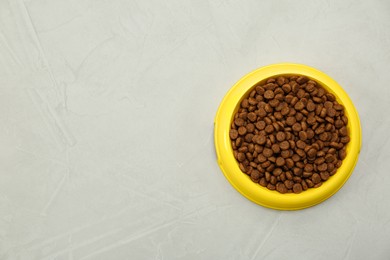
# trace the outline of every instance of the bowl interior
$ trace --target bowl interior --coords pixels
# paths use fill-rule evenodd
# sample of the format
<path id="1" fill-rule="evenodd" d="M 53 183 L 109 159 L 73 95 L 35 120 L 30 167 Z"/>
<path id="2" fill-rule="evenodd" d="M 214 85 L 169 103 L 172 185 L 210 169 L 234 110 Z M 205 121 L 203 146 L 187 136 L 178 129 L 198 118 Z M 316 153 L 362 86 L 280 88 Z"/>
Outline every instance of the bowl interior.
<path id="1" fill-rule="evenodd" d="M 356 163 L 361 144 L 361 131 L 359 119 L 355 108 L 350 99 L 341 87 L 332 79 L 325 74 L 308 66 L 296 64 L 277 64 L 261 68 L 248 74 L 235 84 L 225 97 L 221 104 L 216 116 L 215 127 L 215 142 L 218 162 L 225 176 L 229 181 L 239 192 L 252 201 L 258 204 L 275 209 L 292 210 L 306 208 L 317 204 L 330 197 L 340 189 L 349 177 Z M 229 135 L 230 128 L 234 115 L 237 111 L 241 102 L 258 83 L 262 83 L 270 77 L 282 76 L 303 75 L 315 81 L 329 92 L 334 94 L 338 102 L 345 106 L 345 113 L 349 120 L 347 126 L 351 140 L 346 147 L 347 155 L 337 173 L 332 176 L 318 188 L 311 188 L 299 194 L 280 194 L 279 192 L 270 190 L 252 181 L 246 174 L 242 173 L 234 156 Z"/>

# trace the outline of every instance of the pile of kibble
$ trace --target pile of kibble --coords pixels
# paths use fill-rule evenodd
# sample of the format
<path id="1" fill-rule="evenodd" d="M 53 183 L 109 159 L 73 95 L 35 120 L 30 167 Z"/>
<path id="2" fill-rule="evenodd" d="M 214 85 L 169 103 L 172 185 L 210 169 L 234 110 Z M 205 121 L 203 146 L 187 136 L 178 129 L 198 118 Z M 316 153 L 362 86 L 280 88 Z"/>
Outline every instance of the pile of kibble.
<path id="1" fill-rule="evenodd" d="M 336 101 L 335 96 L 327 91 L 316 82 L 305 77 L 298 76 L 282 76 L 267 79 L 264 83 L 257 84 L 241 102 L 238 112 L 234 116 L 230 131 L 230 137 L 234 154 L 242 172 L 250 176 L 251 180 L 271 190 L 276 190 L 281 193 L 300 193 L 304 190 L 318 187 L 336 173 L 346 155 L 346 145 L 350 140 L 347 128 L 348 119 L 344 113 L 344 107 Z"/>

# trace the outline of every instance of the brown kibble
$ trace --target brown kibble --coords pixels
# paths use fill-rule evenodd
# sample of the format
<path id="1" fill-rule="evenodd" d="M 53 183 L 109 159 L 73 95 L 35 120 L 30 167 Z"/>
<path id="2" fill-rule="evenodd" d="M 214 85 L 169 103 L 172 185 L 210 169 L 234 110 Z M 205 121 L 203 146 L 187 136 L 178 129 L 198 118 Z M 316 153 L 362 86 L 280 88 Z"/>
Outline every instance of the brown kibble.
<path id="1" fill-rule="evenodd" d="M 344 144 L 346 144 L 350 142 L 350 137 L 348 136 L 344 136 L 340 138 L 340 142 Z"/>
<path id="2" fill-rule="evenodd" d="M 253 112 L 249 112 L 251 113 L 248 113 L 247 117 L 251 122 L 255 122 L 257 118 L 256 114 Z"/>
<path id="3" fill-rule="evenodd" d="M 235 125 L 239 127 L 244 125 L 245 122 L 244 119 L 243 119 L 239 117 L 240 118 L 236 118 L 234 121 Z"/>
<path id="4" fill-rule="evenodd" d="M 279 144 L 281 150 L 285 150 L 289 149 L 290 145 L 288 141 L 284 141 Z"/>
<path id="5" fill-rule="evenodd" d="M 311 101 L 309 101 L 306 106 L 306 109 L 310 112 L 314 111 L 316 107 L 315 103 Z"/>
<path id="6" fill-rule="evenodd" d="M 307 120 L 307 124 L 312 125 L 314 125 L 316 122 L 317 121 L 315 117 L 313 116 L 309 116 Z"/>
<path id="7" fill-rule="evenodd" d="M 330 117 L 334 117 L 336 114 L 336 110 L 332 107 L 326 109 L 328 117 L 329 116 Z"/>
<path id="8" fill-rule="evenodd" d="M 275 98 L 274 97 L 274 92 L 271 90 L 267 90 L 266 92 L 265 90 L 264 97 L 264 98 L 269 99 Z"/>
<path id="9" fill-rule="evenodd" d="M 333 106 L 333 102 L 327 101 L 325 102 L 324 103 L 324 107 L 328 109 L 328 108 L 332 108 Z"/>
<path id="10" fill-rule="evenodd" d="M 287 84 L 285 84 L 282 86 L 282 90 L 283 90 L 285 94 L 287 94 L 291 92 L 291 85 Z"/>
<path id="11" fill-rule="evenodd" d="M 246 127 L 242 126 L 241 125 L 238 129 L 238 134 L 240 135 L 244 135 L 248 132 L 247 131 Z"/>
<path id="12" fill-rule="evenodd" d="M 285 185 L 286 184 L 281 183 L 277 183 L 276 186 L 276 190 L 281 193 L 283 194 L 287 193 L 287 189 Z"/>
<path id="13" fill-rule="evenodd" d="M 340 136 L 347 136 L 348 135 L 348 131 L 346 127 L 345 126 L 341 128 L 340 127 L 339 132 Z"/>
<path id="14" fill-rule="evenodd" d="M 281 115 L 286 116 L 288 113 L 289 115 L 290 110 L 289 107 L 285 106 L 287 107 L 283 107 L 281 111 Z"/>
<path id="15" fill-rule="evenodd" d="M 286 160 L 285 158 L 285 163 L 286 165 L 289 169 L 293 167 L 294 166 L 294 162 L 291 158 L 287 158 Z"/>
<path id="16" fill-rule="evenodd" d="M 286 124 L 290 126 L 294 125 L 296 122 L 296 118 L 291 116 L 286 119 Z"/>
<path id="17" fill-rule="evenodd" d="M 243 139 L 240 137 L 238 137 L 235 141 L 236 148 L 237 147 L 241 147 L 242 143 L 243 143 Z"/>
<path id="18" fill-rule="evenodd" d="M 302 188 L 304 191 L 308 189 L 308 188 L 307 184 L 305 180 L 302 180 L 301 184 L 302 186 Z"/>
<path id="19" fill-rule="evenodd" d="M 273 125 L 267 125 L 265 128 L 265 132 L 267 133 L 271 133 L 275 130 L 274 129 Z"/>
<path id="20" fill-rule="evenodd" d="M 296 142 L 296 146 L 300 149 L 305 149 L 306 145 L 306 143 L 304 142 L 305 141 L 299 140 Z"/>
<path id="21" fill-rule="evenodd" d="M 297 78 L 296 82 L 299 84 L 303 84 L 307 82 L 308 82 L 309 79 L 308 78 L 304 76 L 301 76 Z"/>
<path id="22" fill-rule="evenodd" d="M 314 173 L 311 178 L 311 179 L 315 185 L 316 184 L 317 184 L 321 182 L 321 178 L 319 174 L 315 173 Z"/>
<path id="23" fill-rule="evenodd" d="M 270 183 L 267 185 L 267 188 L 270 190 L 275 190 L 275 185 L 274 185 Z"/>
<path id="24" fill-rule="evenodd" d="M 330 176 L 329 173 L 330 172 L 325 171 L 323 172 L 321 172 L 320 175 L 321 179 L 324 181 L 328 180 Z"/>
<path id="25" fill-rule="evenodd" d="M 327 170 L 327 164 L 325 163 L 323 163 L 319 165 L 318 164 L 317 169 L 318 171 L 323 172 Z"/>
<path id="26" fill-rule="evenodd" d="M 240 152 L 237 154 L 237 159 L 239 162 L 243 162 L 246 158 L 244 153 Z"/>
<path id="27" fill-rule="evenodd" d="M 289 84 L 290 84 L 292 88 L 292 92 L 294 93 L 298 93 L 296 92 L 300 89 L 300 85 L 298 84 L 297 83 L 294 79 L 292 79 Z"/>
<path id="28" fill-rule="evenodd" d="M 255 125 L 258 130 L 262 130 L 266 127 L 266 123 L 263 121 L 258 121 Z"/>
<path id="29" fill-rule="evenodd" d="M 267 140 L 265 136 L 263 135 L 255 135 L 252 140 L 253 141 L 258 144 L 261 145 L 265 144 Z"/>
<path id="30" fill-rule="evenodd" d="M 301 129 L 301 124 L 299 123 L 295 123 L 294 125 L 293 123 L 292 130 L 296 132 L 297 132 L 301 131 L 302 127 Z"/>
<path id="31" fill-rule="evenodd" d="M 327 100 L 331 101 L 335 101 L 335 97 L 332 93 L 328 93 L 326 94 Z"/>
<path id="32" fill-rule="evenodd" d="M 278 106 L 280 102 L 279 100 L 275 98 L 276 99 L 273 99 L 268 102 L 270 105 L 270 106 L 274 108 Z"/>
<path id="33" fill-rule="evenodd" d="M 267 156 L 266 158 L 263 154 L 259 154 L 257 158 L 260 163 L 263 163 L 267 161 Z"/>
<path id="34" fill-rule="evenodd" d="M 343 149 L 341 149 L 338 153 L 340 161 L 341 160 L 345 159 L 346 155 L 346 151 L 344 147 Z"/>
<path id="35" fill-rule="evenodd" d="M 258 170 L 252 170 L 251 174 L 250 175 L 250 176 L 252 180 L 252 181 L 257 182 L 260 180 L 260 174 Z"/>
<path id="36" fill-rule="evenodd" d="M 291 189 L 293 188 L 294 182 L 292 180 L 286 179 L 288 180 L 284 181 L 284 185 L 285 183 L 286 188 Z"/>
<path id="37" fill-rule="evenodd" d="M 256 88 L 255 89 L 257 94 L 262 95 L 264 94 L 265 90 L 262 86 L 256 86 Z"/>
<path id="38" fill-rule="evenodd" d="M 256 113 L 260 118 L 264 118 L 267 114 L 267 113 L 263 107 L 259 108 L 256 112 Z"/>
<path id="39" fill-rule="evenodd" d="M 237 139 L 238 135 L 238 131 L 234 129 L 231 129 L 229 133 L 230 138 L 233 140 Z"/>
<path id="40" fill-rule="evenodd" d="M 277 177 L 278 176 L 281 174 L 282 174 L 283 170 L 282 172 L 282 169 L 279 168 L 275 168 L 273 171 L 273 175 Z"/>
<path id="41" fill-rule="evenodd" d="M 301 193 L 302 191 L 302 185 L 299 183 L 295 183 L 293 186 L 293 192 L 297 194 Z"/>
<path id="42" fill-rule="evenodd" d="M 338 111 L 343 111 L 344 110 L 344 106 L 340 104 L 337 103 L 333 105 L 333 108 L 337 110 Z"/>
<path id="43" fill-rule="evenodd" d="M 267 158 L 271 157 L 273 155 L 273 151 L 272 150 L 268 148 L 264 148 L 263 153 L 263 155 Z"/>
<path id="44" fill-rule="evenodd" d="M 276 165 L 280 167 L 284 165 L 285 165 L 285 159 L 282 157 L 278 157 L 276 160 Z"/>
<path id="45" fill-rule="evenodd" d="M 294 109 L 298 110 L 302 110 L 305 106 L 301 101 L 299 101 L 295 104 Z"/>
<path id="46" fill-rule="evenodd" d="M 285 140 L 286 136 L 284 132 L 278 132 L 276 135 L 276 137 L 277 141 L 281 142 Z"/>
<path id="47" fill-rule="evenodd" d="M 276 82 L 279 86 L 283 86 L 286 82 L 286 78 L 282 76 L 278 76 L 280 77 L 277 77 Z"/>
<path id="48" fill-rule="evenodd" d="M 240 170 L 245 173 L 246 173 L 247 170 L 246 169 L 245 165 L 242 163 L 240 163 L 239 166 Z"/>
<path id="49" fill-rule="evenodd" d="M 273 111 L 273 109 L 269 103 L 267 103 L 264 108 L 264 110 L 268 113 L 272 113 Z"/>
<path id="50" fill-rule="evenodd" d="M 300 149 L 296 149 L 296 154 L 297 154 L 302 158 L 304 158 L 306 154 L 304 151 L 305 150 Z"/>
<path id="51" fill-rule="evenodd" d="M 300 157 L 298 154 L 293 154 L 291 157 L 294 162 L 297 162 L 302 159 Z"/>
<path id="52" fill-rule="evenodd" d="M 296 96 L 300 99 L 301 99 L 305 96 L 305 92 L 306 93 L 304 89 L 299 89 L 297 93 L 296 92 Z"/>
<path id="53" fill-rule="evenodd" d="M 279 144 L 273 144 L 271 148 L 274 153 L 279 153 L 280 152 L 280 148 Z"/>
<path id="54" fill-rule="evenodd" d="M 308 157 L 313 158 L 316 156 L 317 152 L 317 150 L 313 148 L 311 148 L 307 153 Z"/>
<path id="55" fill-rule="evenodd" d="M 250 133 L 246 134 L 244 138 L 245 142 L 249 143 L 252 142 L 254 135 Z"/>
<path id="56" fill-rule="evenodd" d="M 310 180 L 312 179 L 306 179 L 305 181 L 307 184 L 309 188 L 310 188 L 314 187 L 314 183 Z"/>
<path id="57" fill-rule="evenodd" d="M 241 106 L 243 108 L 248 108 L 249 106 L 249 104 L 248 99 L 244 99 L 243 101 L 242 99 Z"/>
<path id="58" fill-rule="evenodd" d="M 288 180 L 292 180 L 293 178 L 293 177 L 292 173 L 289 171 L 286 172 L 286 177 Z"/>
<path id="59" fill-rule="evenodd" d="M 336 97 L 314 81 L 302 75 L 298 76 L 280 76 L 273 78 L 267 78 L 264 86 L 260 83 L 253 88 L 242 100 L 229 129 L 229 136 L 233 150 L 233 154 L 238 163 L 240 170 L 261 186 L 283 193 L 299 193 L 308 189 L 319 187 L 333 175 L 342 164 L 347 155 L 347 144 L 351 141 L 347 127 L 348 121 L 344 106 L 336 101 Z"/>
<path id="60" fill-rule="evenodd" d="M 299 135 L 300 140 L 305 141 L 308 139 L 307 133 L 305 131 L 301 131 L 300 130 Z"/>
<path id="61" fill-rule="evenodd" d="M 254 124 L 249 123 L 248 125 L 247 123 L 246 129 L 247 127 L 247 132 L 252 133 L 254 132 L 255 128 Z"/>

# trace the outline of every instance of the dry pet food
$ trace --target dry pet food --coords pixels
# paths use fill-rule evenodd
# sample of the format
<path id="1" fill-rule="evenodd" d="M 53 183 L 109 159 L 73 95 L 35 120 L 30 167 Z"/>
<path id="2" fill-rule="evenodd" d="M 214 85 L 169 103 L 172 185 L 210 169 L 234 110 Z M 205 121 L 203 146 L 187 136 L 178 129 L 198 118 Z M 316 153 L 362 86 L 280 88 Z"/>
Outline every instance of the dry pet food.
<path id="1" fill-rule="evenodd" d="M 256 85 L 242 101 L 238 110 L 231 124 L 230 137 L 234 155 L 242 172 L 248 175 L 252 181 L 271 190 L 275 190 L 281 193 L 300 193 L 310 188 L 318 187 L 336 173 L 346 155 L 346 145 L 350 140 L 347 127 L 348 119 L 344 113 L 344 107 L 336 101 L 335 96 L 327 91 L 316 82 L 303 76 L 280 76 L 276 78 L 269 78 L 263 83 Z"/>

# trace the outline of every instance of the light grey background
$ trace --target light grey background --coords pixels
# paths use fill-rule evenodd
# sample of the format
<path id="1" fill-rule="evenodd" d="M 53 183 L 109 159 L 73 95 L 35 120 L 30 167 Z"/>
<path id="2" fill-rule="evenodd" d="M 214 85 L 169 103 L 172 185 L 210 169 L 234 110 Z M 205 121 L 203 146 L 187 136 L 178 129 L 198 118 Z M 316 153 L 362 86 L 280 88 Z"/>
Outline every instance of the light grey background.
<path id="1" fill-rule="evenodd" d="M 239 1 L 221 0 L 211 1 L 39 0 L 0 0 L 0 259 L 292 259 L 390 259 L 390 145 L 389 140 L 390 118 L 390 1 Z M 353 100 L 360 114 L 363 130 L 363 146 L 357 167 L 348 182 L 335 196 L 313 208 L 292 212 L 273 211 L 249 202 L 231 187 L 217 166 L 213 143 L 213 120 L 220 101 L 231 86 L 252 69 L 278 62 L 304 63 L 322 70 L 341 84 Z"/>

